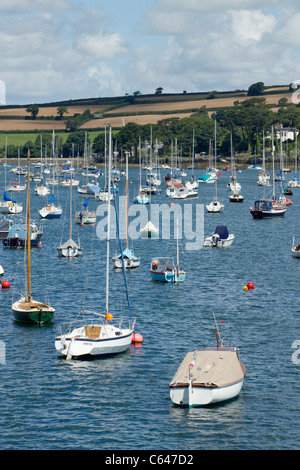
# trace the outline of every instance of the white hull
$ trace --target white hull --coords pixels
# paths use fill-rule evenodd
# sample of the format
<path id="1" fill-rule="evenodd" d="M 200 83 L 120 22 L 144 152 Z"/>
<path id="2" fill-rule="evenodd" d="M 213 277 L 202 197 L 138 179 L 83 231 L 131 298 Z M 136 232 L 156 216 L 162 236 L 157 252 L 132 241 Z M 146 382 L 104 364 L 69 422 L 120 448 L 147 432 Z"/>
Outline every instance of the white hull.
<path id="1" fill-rule="evenodd" d="M 50 194 L 50 189 L 45 186 L 42 186 L 35 188 L 35 193 L 39 196 L 45 196 Z"/>
<path id="2" fill-rule="evenodd" d="M 95 224 L 96 222 L 96 216 L 95 212 L 83 211 L 79 212 L 76 212 L 75 215 L 75 222 L 78 224 Z"/>
<path id="3" fill-rule="evenodd" d="M 298 249 L 295 248 L 297 247 L 293 247 L 292 250 L 292 256 L 296 258 L 300 258 L 300 250 Z"/>
<path id="4" fill-rule="evenodd" d="M 140 259 L 128 259 L 124 258 L 124 264 L 125 268 L 135 268 L 140 266 Z M 123 258 L 113 258 L 113 262 L 114 268 L 123 268 L 122 259 Z"/>
<path id="5" fill-rule="evenodd" d="M 9 201 L 8 202 L 4 201 L 5 202 L 0 202 L 0 213 L 5 214 L 19 214 L 23 209 L 22 205 L 17 203 L 15 204 Z"/>
<path id="6" fill-rule="evenodd" d="M 58 252 L 59 256 L 68 258 L 72 258 L 77 257 L 82 255 L 82 248 L 78 246 L 79 247 L 68 246 L 70 247 L 57 247 Z"/>
<path id="7" fill-rule="evenodd" d="M 128 349 L 132 341 L 133 328 L 125 328 L 121 329 L 113 325 L 100 325 L 91 325 L 74 329 L 71 333 L 59 336 L 55 339 L 55 348 L 59 353 L 69 359 L 84 356 L 103 356 L 121 353 Z M 93 329 L 93 331 L 101 330 L 98 338 L 94 338 L 95 335 L 89 334 L 87 328 Z"/>
<path id="8" fill-rule="evenodd" d="M 60 217 L 62 213 L 62 209 L 53 205 L 48 205 L 46 206 L 40 210 L 39 211 L 39 215 L 43 218 L 55 218 Z"/>
<path id="9" fill-rule="evenodd" d="M 241 390 L 243 384 L 243 380 L 239 382 L 225 387 L 218 387 L 214 388 L 206 387 L 193 387 L 190 383 L 187 387 L 174 388 L 170 388 L 170 397 L 173 402 L 177 405 L 193 407 L 209 405 L 220 402 L 226 401 L 234 398 L 238 396 Z"/>
<path id="10" fill-rule="evenodd" d="M 205 238 L 204 245 L 204 247 L 228 247 L 232 244 L 234 239 L 234 235 L 232 234 L 231 233 L 227 239 L 219 239 L 217 240 L 212 237 L 214 236 L 212 236 Z"/>
<path id="11" fill-rule="evenodd" d="M 221 202 L 215 200 L 216 201 L 212 201 L 210 204 L 206 205 L 206 208 L 208 212 L 212 213 L 216 213 L 223 212 L 224 208 L 224 205 L 220 203 Z"/>

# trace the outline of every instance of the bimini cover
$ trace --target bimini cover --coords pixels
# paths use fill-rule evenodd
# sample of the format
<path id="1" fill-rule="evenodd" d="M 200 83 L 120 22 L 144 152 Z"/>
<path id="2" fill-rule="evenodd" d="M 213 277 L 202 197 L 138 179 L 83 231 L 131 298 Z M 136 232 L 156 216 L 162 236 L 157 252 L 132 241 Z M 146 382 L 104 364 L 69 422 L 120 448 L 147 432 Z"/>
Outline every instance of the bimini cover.
<path id="1" fill-rule="evenodd" d="M 4 192 L 4 201 L 9 201 L 15 203 L 17 202 L 15 201 L 8 196 L 6 192 Z"/>
<path id="2" fill-rule="evenodd" d="M 245 377 L 245 369 L 240 362 L 236 352 L 234 349 L 224 348 L 212 348 L 189 352 L 184 359 L 178 369 L 172 381 L 169 385 L 171 388 L 174 387 L 186 386 L 189 382 L 189 378 L 192 374 L 193 386 L 208 386 L 223 387 L 231 385 L 240 381 Z"/>
<path id="3" fill-rule="evenodd" d="M 229 235 L 228 230 L 226 226 L 217 226 L 215 232 L 217 234 L 220 236 L 220 239 L 227 239 Z"/>

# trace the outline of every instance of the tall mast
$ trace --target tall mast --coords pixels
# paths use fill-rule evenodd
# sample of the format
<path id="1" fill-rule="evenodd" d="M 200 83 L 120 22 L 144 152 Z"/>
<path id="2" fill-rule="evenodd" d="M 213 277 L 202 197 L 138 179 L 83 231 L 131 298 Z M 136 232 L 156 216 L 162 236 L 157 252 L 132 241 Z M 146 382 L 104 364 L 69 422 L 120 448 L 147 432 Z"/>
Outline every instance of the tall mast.
<path id="1" fill-rule="evenodd" d="M 110 221 L 111 211 L 110 202 L 111 180 L 111 168 L 112 148 L 112 144 L 111 127 L 109 123 L 106 124 L 109 125 L 109 151 L 108 172 L 108 217 L 107 238 L 107 252 L 106 273 L 106 314 L 110 312 L 108 312 L 109 288 L 109 253 L 110 231 Z"/>
<path id="2" fill-rule="evenodd" d="M 127 249 L 128 247 L 128 198 L 129 200 L 128 193 L 128 153 L 126 150 L 126 188 L 127 206 L 127 223 L 126 227 L 127 245 Z"/>
<path id="3" fill-rule="evenodd" d="M 74 150 L 74 142 L 72 145 L 72 162 L 71 166 L 70 183 L 70 237 L 69 237 L 71 240 L 72 236 L 72 186 L 73 172 L 73 168 Z"/>
<path id="4" fill-rule="evenodd" d="M 30 246 L 30 151 L 28 148 L 27 170 L 27 224 L 27 300 L 30 301 L 31 299 L 31 273 L 30 269 L 31 267 Z"/>

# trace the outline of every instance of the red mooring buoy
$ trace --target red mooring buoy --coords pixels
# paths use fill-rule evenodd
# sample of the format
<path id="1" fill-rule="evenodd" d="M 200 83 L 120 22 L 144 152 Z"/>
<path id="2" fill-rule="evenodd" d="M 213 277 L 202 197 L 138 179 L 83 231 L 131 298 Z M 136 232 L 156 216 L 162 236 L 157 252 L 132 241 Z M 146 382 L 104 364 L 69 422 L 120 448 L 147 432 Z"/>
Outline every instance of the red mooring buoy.
<path id="1" fill-rule="evenodd" d="M 251 282 L 250 281 L 247 285 L 247 286 L 249 290 L 253 290 L 254 288 L 254 284 Z"/>
<path id="2" fill-rule="evenodd" d="M 137 333 L 134 333 L 132 336 L 132 342 L 135 343 L 141 343 L 143 342 L 143 338 L 141 334 Z"/>
<path id="3" fill-rule="evenodd" d="M 10 282 L 8 281 L 3 281 L 2 284 L 2 289 L 9 289 L 10 287 Z"/>

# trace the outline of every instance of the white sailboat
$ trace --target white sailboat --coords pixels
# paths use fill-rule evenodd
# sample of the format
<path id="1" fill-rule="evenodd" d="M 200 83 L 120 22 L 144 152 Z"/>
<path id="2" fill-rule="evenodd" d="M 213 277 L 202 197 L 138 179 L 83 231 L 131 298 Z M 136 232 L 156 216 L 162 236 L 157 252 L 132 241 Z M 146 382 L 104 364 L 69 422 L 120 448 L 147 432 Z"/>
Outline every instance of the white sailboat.
<path id="1" fill-rule="evenodd" d="M 295 238 L 293 235 L 292 251 L 291 249 L 292 253 L 292 256 L 296 258 L 300 258 L 300 244 L 296 244 L 295 242 Z"/>
<path id="2" fill-rule="evenodd" d="M 188 180 L 185 184 L 188 189 L 196 190 L 199 186 L 199 181 L 195 180 L 194 175 L 194 159 L 195 149 L 194 151 L 195 145 L 194 146 L 195 136 L 195 130 L 193 130 L 193 134 L 192 149 L 192 175 L 189 182 Z"/>
<path id="3" fill-rule="evenodd" d="M 289 181 L 288 180 L 287 186 L 290 188 L 300 188 L 300 181 L 297 168 L 297 158 L 298 160 L 297 149 L 298 131 L 296 128 L 294 131 L 295 149 L 295 168 L 294 179 Z"/>
<path id="4" fill-rule="evenodd" d="M 55 347 L 58 352 L 67 359 L 91 357 L 101 357 L 125 352 L 131 344 L 134 331 L 135 319 L 128 318 L 128 324 L 124 325 L 124 321 L 120 320 L 119 322 L 113 321 L 113 316 L 109 311 L 109 277 L 110 255 L 109 251 L 110 235 L 110 226 L 111 210 L 110 203 L 108 203 L 108 218 L 107 241 L 106 276 L 106 291 L 105 314 L 101 314 L 93 311 L 84 310 L 80 313 L 84 315 L 93 315 L 97 317 L 96 321 L 83 320 L 82 325 L 75 327 L 71 326 L 66 333 L 62 333 L 55 338 Z M 111 142 L 111 126 L 109 132 L 109 185 L 111 181 L 111 159 L 112 155 Z"/>
<path id="5" fill-rule="evenodd" d="M 128 201 L 129 197 L 128 192 L 128 155 L 126 152 L 126 196 L 127 200 L 126 217 L 126 249 L 121 252 L 122 253 L 116 254 L 113 258 L 113 264 L 115 268 L 123 268 L 123 264 L 125 268 L 137 268 L 140 264 L 140 257 L 136 256 L 133 250 L 129 249 L 128 242 L 129 242 L 128 237 L 129 239 L 128 228 Z"/>
<path id="6" fill-rule="evenodd" d="M 59 218 L 62 214 L 62 210 L 61 206 L 56 204 L 55 200 L 54 191 L 54 185 L 58 184 L 58 180 L 56 178 L 56 174 L 57 168 L 55 154 L 55 134 L 53 129 L 52 142 L 52 147 L 53 169 L 53 175 L 51 179 L 52 189 L 52 194 L 46 205 L 42 209 L 38 210 L 38 212 L 41 218 L 46 219 L 52 219 Z"/>
<path id="7" fill-rule="evenodd" d="M 70 192 L 70 218 L 69 239 L 64 243 L 63 244 L 61 239 L 60 244 L 57 248 L 59 256 L 70 258 L 78 257 L 78 256 L 82 255 L 82 249 L 79 238 L 77 244 L 72 238 L 72 183 L 72 179 L 71 177 Z"/>
<path id="8" fill-rule="evenodd" d="M 20 172 L 18 172 L 18 181 L 16 182 L 12 182 L 10 186 L 7 189 L 8 192 L 16 192 L 25 191 L 26 189 L 26 185 L 22 184 L 21 185 L 20 176 Z M 20 151 L 18 148 L 18 166 L 20 169 Z"/>
<path id="9" fill-rule="evenodd" d="M 140 237 L 142 238 L 153 239 L 157 239 L 159 236 L 159 229 L 157 229 L 151 221 L 151 190 L 149 193 L 150 197 L 149 210 L 149 219 L 145 226 L 140 231 Z M 152 148 L 152 133 L 151 136 L 150 148 Z M 150 168 L 151 166 L 151 156 L 150 158 Z"/>
<path id="10" fill-rule="evenodd" d="M 141 157 L 141 139 L 139 138 L 139 184 L 139 190 L 137 195 L 133 202 L 136 204 L 148 204 L 150 203 L 150 199 L 146 193 L 142 188 L 142 176 Z"/>
<path id="11" fill-rule="evenodd" d="M 19 214 L 23 209 L 22 203 L 18 203 L 12 199 L 7 195 L 6 182 L 6 178 L 7 158 L 7 138 L 6 136 L 5 153 L 5 175 L 4 196 L 4 200 L 0 202 L 0 213 L 5 214 Z"/>

